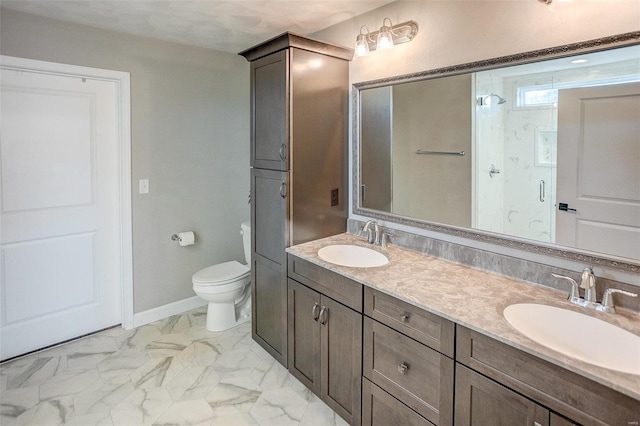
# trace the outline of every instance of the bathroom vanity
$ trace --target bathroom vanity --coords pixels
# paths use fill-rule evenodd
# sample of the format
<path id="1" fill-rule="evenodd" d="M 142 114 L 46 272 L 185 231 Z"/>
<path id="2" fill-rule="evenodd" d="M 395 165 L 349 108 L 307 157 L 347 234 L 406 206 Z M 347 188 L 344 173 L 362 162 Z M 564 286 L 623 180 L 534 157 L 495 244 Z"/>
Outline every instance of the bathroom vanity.
<path id="1" fill-rule="evenodd" d="M 375 247 L 355 235 L 342 234 L 289 248 L 289 370 L 350 424 L 377 425 L 470 425 L 561 425 L 636 424 L 640 419 L 640 376 L 603 368 L 566 356 L 528 338 L 514 329 L 503 316 L 505 307 L 518 303 L 536 303 L 584 313 L 615 325 L 636 335 L 640 335 L 640 318 L 634 313 L 605 314 L 573 305 L 566 301 L 566 292 L 509 278 L 393 246 L 385 248 Z M 389 259 L 388 265 L 370 268 L 339 266 L 325 261 L 317 254 L 319 249 L 331 245 L 356 245 L 379 251 Z"/>

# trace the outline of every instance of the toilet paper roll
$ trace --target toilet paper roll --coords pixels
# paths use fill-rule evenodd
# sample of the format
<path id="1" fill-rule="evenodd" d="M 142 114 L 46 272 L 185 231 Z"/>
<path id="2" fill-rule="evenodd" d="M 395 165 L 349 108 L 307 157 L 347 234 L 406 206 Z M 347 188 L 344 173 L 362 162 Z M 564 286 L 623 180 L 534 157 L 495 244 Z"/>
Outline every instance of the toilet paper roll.
<path id="1" fill-rule="evenodd" d="M 193 245 L 195 242 L 195 236 L 194 232 L 190 231 L 186 231 L 184 232 L 180 232 L 178 235 L 179 239 L 178 237 L 179 245 L 182 246 L 186 246 Z"/>

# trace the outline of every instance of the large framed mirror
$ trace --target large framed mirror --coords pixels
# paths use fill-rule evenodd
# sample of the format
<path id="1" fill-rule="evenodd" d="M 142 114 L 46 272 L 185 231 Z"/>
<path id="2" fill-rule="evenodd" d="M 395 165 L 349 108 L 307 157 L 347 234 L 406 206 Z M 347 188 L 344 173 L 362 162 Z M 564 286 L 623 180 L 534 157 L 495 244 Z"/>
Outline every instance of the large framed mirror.
<path id="1" fill-rule="evenodd" d="M 401 76 L 353 84 L 353 213 L 444 233 L 629 271 L 640 272 L 640 31 L 580 43 Z"/>

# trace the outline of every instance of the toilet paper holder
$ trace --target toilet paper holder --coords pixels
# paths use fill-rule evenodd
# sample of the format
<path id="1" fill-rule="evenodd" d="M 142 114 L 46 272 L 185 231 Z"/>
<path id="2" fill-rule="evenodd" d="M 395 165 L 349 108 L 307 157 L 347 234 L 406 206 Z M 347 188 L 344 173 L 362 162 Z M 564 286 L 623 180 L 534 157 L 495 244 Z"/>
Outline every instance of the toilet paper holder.
<path id="1" fill-rule="evenodd" d="M 180 246 L 186 246 L 193 245 L 195 242 L 195 234 L 191 231 L 184 231 L 186 232 L 182 232 L 171 235 L 171 240 L 173 241 L 177 241 Z"/>

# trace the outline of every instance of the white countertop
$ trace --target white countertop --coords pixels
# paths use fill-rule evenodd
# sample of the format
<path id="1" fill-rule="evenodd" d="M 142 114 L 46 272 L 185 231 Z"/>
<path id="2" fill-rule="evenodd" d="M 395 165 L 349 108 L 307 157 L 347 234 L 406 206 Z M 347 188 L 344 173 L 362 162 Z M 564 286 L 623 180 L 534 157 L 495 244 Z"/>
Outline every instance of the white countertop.
<path id="1" fill-rule="evenodd" d="M 617 314 L 608 314 L 574 305 L 566 301 L 567 293 L 543 286 L 511 278 L 439 258 L 425 255 L 391 245 L 386 248 L 377 247 L 367 243 L 360 237 L 350 234 L 340 234 L 335 236 L 313 241 L 288 248 L 287 252 L 365 285 L 383 292 L 516 348 L 574 372 L 634 398 L 640 401 L 640 376 L 615 371 L 592 365 L 561 354 L 537 343 L 518 332 L 504 318 L 502 312 L 506 306 L 516 303 L 536 303 L 556 306 L 590 315 L 623 328 L 640 336 L 640 314 L 622 310 Z M 340 266 L 323 261 L 317 254 L 320 248 L 333 244 L 349 244 L 358 245 L 382 252 L 391 260 L 388 265 L 372 268 L 357 268 Z M 594 337 L 594 345 L 599 344 Z"/>

